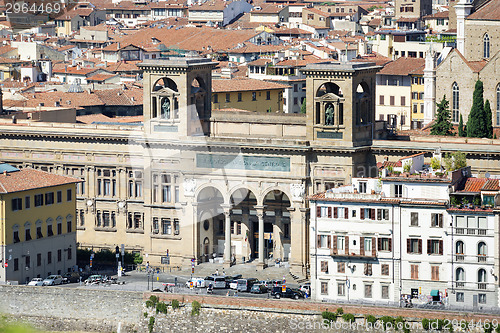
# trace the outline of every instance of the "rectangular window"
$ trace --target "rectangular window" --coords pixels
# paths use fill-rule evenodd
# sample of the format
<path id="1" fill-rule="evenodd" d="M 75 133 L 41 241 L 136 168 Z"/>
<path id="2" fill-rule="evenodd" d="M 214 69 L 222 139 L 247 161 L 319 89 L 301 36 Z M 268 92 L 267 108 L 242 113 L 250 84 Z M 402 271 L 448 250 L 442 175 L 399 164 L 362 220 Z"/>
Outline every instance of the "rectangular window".
<path id="1" fill-rule="evenodd" d="M 382 264 L 381 267 L 381 275 L 388 276 L 389 274 L 389 264 Z"/>
<path id="2" fill-rule="evenodd" d="M 25 229 L 25 241 L 28 241 L 32 239 L 30 229 L 28 228 L 29 229 Z"/>
<path id="3" fill-rule="evenodd" d="M 411 279 L 418 280 L 419 272 L 419 265 L 417 264 L 411 264 Z"/>
<path id="4" fill-rule="evenodd" d="M 38 207 L 43 205 L 43 194 L 36 194 L 34 197 L 34 201 L 35 207 Z"/>
<path id="5" fill-rule="evenodd" d="M 58 250 L 57 251 L 57 260 L 58 262 L 62 261 L 62 250 L 60 249 Z"/>
<path id="6" fill-rule="evenodd" d="M 73 249 L 69 248 L 67 250 L 67 259 L 70 260 L 72 259 L 72 250 Z"/>
<path id="7" fill-rule="evenodd" d="M 367 189 L 367 182 L 359 182 L 359 193 L 366 193 Z"/>
<path id="8" fill-rule="evenodd" d="M 394 96 L 390 96 L 390 105 L 393 106 L 395 105 L 395 97 Z"/>
<path id="9" fill-rule="evenodd" d="M 213 97 L 213 101 L 214 103 L 218 103 L 218 94 L 214 94 Z"/>
<path id="10" fill-rule="evenodd" d="M 418 226 L 418 212 L 411 212 L 411 226 Z"/>
<path id="11" fill-rule="evenodd" d="M 431 239 L 427 240 L 427 252 L 428 254 L 437 255 L 442 255 L 443 253 L 443 240 L 442 240 Z"/>
<path id="12" fill-rule="evenodd" d="M 45 193 L 45 203 L 46 205 L 50 205 L 54 203 L 54 192 L 47 192 L 49 193 Z"/>
<path id="13" fill-rule="evenodd" d="M 179 235 L 180 231 L 180 228 L 179 219 L 174 219 L 174 233 L 175 235 Z"/>
<path id="14" fill-rule="evenodd" d="M 464 302 L 464 293 L 462 292 L 457 292 L 456 295 L 456 302 Z"/>
<path id="15" fill-rule="evenodd" d="M 37 266 L 41 266 L 41 260 L 42 262 L 41 257 L 41 253 L 38 253 L 37 256 Z"/>
<path id="16" fill-rule="evenodd" d="M 170 219 L 163 218 L 161 219 L 162 227 L 162 234 L 166 235 L 170 235 L 172 232 L 171 222 Z"/>
<path id="17" fill-rule="evenodd" d="M 69 220 L 67 222 L 67 233 L 71 233 L 72 231 L 72 222 L 73 221 Z"/>
<path id="18" fill-rule="evenodd" d="M 329 240 L 331 236 L 327 235 L 320 235 L 319 238 L 319 244 L 318 244 L 320 248 L 329 248 Z"/>
<path id="19" fill-rule="evenodd" d="M 437 214 L 433 213 L 432 215 L 431 213 L 431 227 L 437 227 L 442 228 L 443 226 L 443 214 Z"/>
<path id="20" fill-rule="evenodd" d="M 12 200 L 12 211 L 15 211 L 22 210 L 22 199 L 20 198 L 15 198 L 13 199 Z"/>
<path id="21" fill-rule="evenodd" d="M 18 258 L 15 258 L 14 261 L 14 271 L 18 271 L 19 269 L 19 262 Z"/>
<path id="22" fill-rule="evenodd" d="M 57 203 L 61 203 L 62 201 L 62 191 L 57 191 Z"/>
<path id="23" fill-rule="evenodd" d="M 389 299 L 389 286 L 387 285 L 382 285 L 381 290 L 381 298 L 384 299 Z"/>
<path id="24" fill-rule="evenodd" d="M 36 238 L 38 239 L 43 238 L 42 230 L 41 226 L 37 226 L 36 229 Z"/>
<path id="25" fill-rule="evenodd" d="M 338 273 L 345 273 L 345 262 L 338 262 L 337 265 L 337 269 Z"/>
<path id="26" fill-rule="evenodd" d="M 241 102 L 242 100 L 242 93 L 239 92 L 237 96 L 238 96 L 238 102 Z"/>
<path id="27" fill-rule="evenodd" d="M 62 223 L 58 223 L 57 226 L 57 233 L 58 235 L 62 234 Z"/>
<path id="28" fill-rule="evenodd" d="M 372 264 L 370 263 L 365 263 L 364 266 L 364 275 L 369 276 L 373 275 L 372 274 Z"/>
<path id="29" fill-rule="evenodd" d="M 365 284 L 365 288 L 364 297 L 367 298 L 372 298 L 372 285 L 370 284 Z"/>
<path id="30" fill-rule="evenodd" d="M 482 304 L 486 304 L 486 294 L 478 294 L 478 303 Z"/>
<path id="31" fill-rule="evenodd" d="M 338 236 L 337 239 L 337 250 L 341 250 L 341 251 L 345 249 L 345 236 Z"/>
<path id="32" fill-rule="evenodd" d="M 230 93 L 226 93 L 225 98 L 225 102 L 230 102 Z"/>
<path id="33" fill-rule="evenodd" d="M 345 296 L 345 282 L 338 282 L 337 285 L 337 292 L 338 296 Z"/>
<path id="34" fill-rule="evenodd" d="M 19 233 L 18 231 L 14 231 L 13 234 L 13 242 L 16 243 L 20 242 Z"/>
<path id="35" fill-rule="evenodd" d="M 30 207 L 30 196 L 26 196 L 25 199 L 25 209 L 29 209 Z"/>
<path id="36" fill-rule="evenodd" d="M 328 295 L 328 282 L 326 282 L 322 281 L 321 284 L 321 294 L 324 295 Z"/>
<path id="37" fill-rule="evenodd" d="M 321 261 L 321 272 L 324 273 L 328 273 L 328 261 Z"/>
<path id="38" fill-rule="evenodd" d="M 372 239 L 369 237 L 365 237 L 364 240 L 364 251 L 367 252 L 371 252 L 372 250 Z"/>
<path id="39" fill-rule="evenodd" d="M 379 98 L 379 103 L 380 105 L 384 105 L 384 95 L 380 95 Z"/>
<path id="40" fill-rule="evenodd" d="M 47 254 L 47 264 L 51 264 L 52 262 L 52 253 L 50 250 Z"/>
<path id="41" fill-rule="evenodd" d="M 256 92 L 252 92 L 252 101 L 256 101 Z"/>
<path id="42" fill-rule="evenodd" d="M 67 189 L 67 199 L 65 200 L 69 201 L 72 201 L 72 189 Z"/>
<path id="43" fill-rule="evenodd" d="M 439 266 L 433 265 L 431 267 L 431 280 L 434 281 L 439 281 Z"/>
<path id="44" fill-rule="evenodd" d="M 422 239 L 410 238 L 408 239 L 407 240 L 407 253 L 416 254 L 421 254 L 422 252 Z"/>
<path id="45" fill-rule="evenodd" d="M 392 239 L 388 238 L 378 238 L 378 250 L 381 251 L 392 251 Z"/>
<path id="46" fill-rule="evenodd" d="M 53 236 L 53 231 L 52 224 L 48 224 L 47 227 L 47 235 L 48 237 Z"/>
<path id="47" fill-rule="evenodd" d="M 405 96 L 401 96 L 401 106 L 405 106 L 406 104 L 406 100 Z"/>
<path id="48" fill-rule="evenodd" d="M 395 197 L 403 197 L 403 185 L 401 184 L 396 184 L 394 185 Z"/>

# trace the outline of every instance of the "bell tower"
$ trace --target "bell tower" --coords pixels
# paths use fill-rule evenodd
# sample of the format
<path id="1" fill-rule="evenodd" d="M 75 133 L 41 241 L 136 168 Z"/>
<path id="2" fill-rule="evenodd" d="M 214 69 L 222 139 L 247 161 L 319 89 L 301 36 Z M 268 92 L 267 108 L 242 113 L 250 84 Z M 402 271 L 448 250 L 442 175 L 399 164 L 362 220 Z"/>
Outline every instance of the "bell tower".
<path id="1" fill-rule="evenodd" d="M 307 137 L 313 144 L 344 147 L 353 147 L 371 144 L 375 122 L 375 100 L 376 72 L 381 68 L 373 63 L 357 62 L 324 62 L 326 63 L 309 64 L 301 71 L 307 76 L 306 80 L 307 88 L 306 94 L 307 112 Z"/>
<path id="2" fill-rule="evenodd" d="M 163 136 L 168 133 L 169 138 L 179 138 L 191 136 L 209 135 L 210 126 L 209 121 L 211 114 L 211 73 L 216 64 L 209 59 L 197 58 L 176 58 L 172 59 L 150 60 L 137 65 L 143 70 L 144 94 L 143 104 L 144 116 L 144 127 L 147 134 L 153 136 Z"/>

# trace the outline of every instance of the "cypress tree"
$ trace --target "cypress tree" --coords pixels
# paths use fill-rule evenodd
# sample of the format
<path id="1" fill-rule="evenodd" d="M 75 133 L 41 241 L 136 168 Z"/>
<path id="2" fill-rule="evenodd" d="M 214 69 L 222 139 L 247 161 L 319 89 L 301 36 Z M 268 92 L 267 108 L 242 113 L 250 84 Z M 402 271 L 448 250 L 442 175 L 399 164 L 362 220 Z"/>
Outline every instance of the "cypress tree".
<path id="1" fill-rule="evenodd" d="M 478 138 L 485 137 L 486 132 L 484 114 L 483 86 L 482 81 L 478 80 L 475 85 L 475 89 L 473 95 L 473 102 L 471 110 L 468 117 L 467 126 L 467 137 L 476 137 Z"/>
<path id="2" fill-rule="evenodd" d="M 485 134 L 487 134 L 483 137 L 489 138 L 493 138 L 493 133 L 492 118 L 492 114 L 489 99 L 485 101 L 484 109 L 485 129 L 486 130 Z"/>
<path id="3" fill-rule="evenodd" d="M 301 109 L 301 113 L 304 114 L 306 113 L 306 98 L 304 98 L 302 102 Z"/>
<path id="4" fill-rule="evenodd" d="M 466 132 L 464 131 L 464 127 L 462 114 L 460 114 L 460 118 L 458 128 L 458 134 L 460 137 L 464 137 L 466 136 Z"/>
<path id="5" fill-rule="evenodd" d="M 449 103 L 446 99 L 446 96 L 444 95 L 441 101 L 437 105 L 438 108 L 435 121 L 431 128 L 431 135 L 453 135 L 452 130 L 451 132 L 452 126 L 450 119 Z"/>

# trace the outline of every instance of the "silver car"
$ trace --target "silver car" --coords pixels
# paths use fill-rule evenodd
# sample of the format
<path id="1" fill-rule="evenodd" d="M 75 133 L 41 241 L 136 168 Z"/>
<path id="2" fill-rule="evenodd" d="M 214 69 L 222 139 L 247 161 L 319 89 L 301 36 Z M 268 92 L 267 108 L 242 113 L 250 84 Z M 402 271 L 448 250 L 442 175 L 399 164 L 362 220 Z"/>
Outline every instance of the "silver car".
<path id="1" fill-rule="evenodd" d="M 41 278 L 34 278 L 27 284 L 30 286 L 42 286 L 43 284 L 43 279 Z"/>
<path id="2" fill-rule="evenodd" d="M 50 275 L 50 276 L 43 280 L 43 286 L 58 285 L 62 284 L 63 280 L 62 276 L 60 275 Z"/>

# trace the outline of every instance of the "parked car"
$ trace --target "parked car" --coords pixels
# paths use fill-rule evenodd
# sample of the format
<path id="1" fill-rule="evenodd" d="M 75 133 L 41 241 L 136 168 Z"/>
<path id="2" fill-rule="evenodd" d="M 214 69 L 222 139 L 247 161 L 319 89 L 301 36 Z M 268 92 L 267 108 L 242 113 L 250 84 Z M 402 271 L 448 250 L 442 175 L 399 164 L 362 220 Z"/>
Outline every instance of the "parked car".
<path id="1" fill-rule="evenodd" d="M 45 281 L 41 278 L 34 278 L 27 284 L 30 286 L 41 286 L 43 285 L 43 281 Z"/>
<path id="2" fill-rule="evenodd" d="M 69 272 L 62 275 L 63 279 L 63 283 L 75 283 L 80 281 L 80 274 L 76 272 Z"/>
<path id="3" fill-rule="evenodd" d="M 280 291 L 277 291 L 274 296 L 276 299 L 285 298 L 291 298 L 296 300 L 300 298 L 304 298 L 304 293 L 301 291 L 297 289 L 286 288 L 286 290 L 284 293 L 280 288 Z"/>
<path id="4" fill-rule="evenodd" d="M 186 287 L 190 288 L 190 283 L 193 282 L 193 287 L 198 288 L 203 288 L 209 285 L 209 283 L 206 279 L 200 278 L 191 278 L 193 279 L 189 279 L 186 283 Z M 213 285 L 213 282 L 212 283 Z"/>
<path id="5" fill-rule="evenodd" d="M 238 281 L 237 279 L 233 279 L 235 280 L 230 280 L 229 283 L 229 288 L 232 289 L 236 290 L 237 289 Z"/>
<path id="6" fill-rule="evenodd" d="M 90 275 L 86 281 L 85 279 L 85 283 L 88 284 L 95 283 L 99 283 L 103 281 L 103 277 L 100 275 L 91 275 L 91 277 Z"/>
<path id="7" fill-rule="evenodd" d="M 223 289 L 227 288 L 227 285 L 226 278 L 221 276 L 217 276 L 214 278 L 213 287 L 213 288 L 218 289 Z"/>
<path id="8" fill-rule="evenodd" d="M 50 275 L 50 276 L 43 280 L 43 286 L 58 285 L 62 284 L 63 280 L 62 276 L 60 275 Z"/>
<path id="9" fill-rule="evenodd" d="M 268 289 L 265 285 L 261 284 L 254 284 L 251 289 L 250 292 L 251 293 L 260 294 L 267 293 Z"/>
<path id="10" fill-rule="evenodd" d="M 276 286 L 269 289 L 271 290 L 270 294 L 271 292 L 271 296 L 276 296 L 274 295 L 278 292 L 281 292 L 282 291 L 282 287 L 280 286 Z"/>
<path id="11" fill-rule="evenodd" d="M 258 283 L 258 280 L 255 278 L 250 278 L 246 279 L 239 279 L 237 285 L 237 291 L 245 292 L 249 292 L 254 284 Z"/>
<path id="12" fill-rule="evenodd" d="M 306 283 L 302 285 L 299 288 L 299 290 L 303 292 L 304 294 L 307 293 L 310 297 L 311 293 L 311 287 L 310 283 Z"/>

